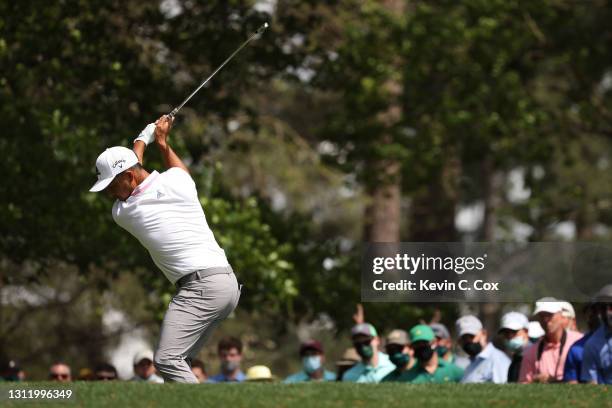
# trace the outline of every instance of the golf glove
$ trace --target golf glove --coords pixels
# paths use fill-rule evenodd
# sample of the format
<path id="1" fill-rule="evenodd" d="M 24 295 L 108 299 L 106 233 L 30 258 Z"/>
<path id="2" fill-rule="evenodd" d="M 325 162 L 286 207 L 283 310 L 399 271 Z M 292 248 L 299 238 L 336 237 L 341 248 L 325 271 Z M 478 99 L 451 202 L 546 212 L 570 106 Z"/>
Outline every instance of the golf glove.
<path id="1" fill-rule="evenodd" d="M 134 141 L 134 143 L 139 140 L 143 142 L 147 145 L 155 140 L 154 132 L 155 130 L 156 125 L 154 123 L 150 123 L 143 129 L 139 135 Z"/>

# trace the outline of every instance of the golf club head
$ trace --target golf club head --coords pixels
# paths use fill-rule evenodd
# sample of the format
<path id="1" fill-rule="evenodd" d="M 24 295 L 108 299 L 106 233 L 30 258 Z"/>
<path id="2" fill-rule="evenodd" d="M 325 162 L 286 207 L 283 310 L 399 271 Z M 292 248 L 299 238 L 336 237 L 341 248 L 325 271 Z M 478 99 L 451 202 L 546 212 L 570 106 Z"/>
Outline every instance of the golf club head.
<path id="1" fill-rule="evenodd" d="M 266 21 L 264 24 L 257 29 L 255 33 L 256 33 L 257 37 L 259 38 L 263 33 L 269 26 L 269 25 Z"/>

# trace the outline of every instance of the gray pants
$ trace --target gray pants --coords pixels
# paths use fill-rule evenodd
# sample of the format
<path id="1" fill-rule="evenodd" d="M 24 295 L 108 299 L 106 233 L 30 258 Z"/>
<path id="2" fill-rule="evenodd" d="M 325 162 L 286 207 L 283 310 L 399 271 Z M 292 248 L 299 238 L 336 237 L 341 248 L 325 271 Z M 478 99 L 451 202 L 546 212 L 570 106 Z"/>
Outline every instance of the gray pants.
<path id="1" fill-rule="evenodd" d="M 165 315 L 162 325 L 160 339 L 154 358 L 154 365 L 166 381 L 193 383 L 198 382 L 190 367 L 190 362 L 198 353 L 204 344 L 210 337 L 213 331 L 237 306 L 240 294 L 240 289 L 234 274 L 229 267 L 227 273 L 211 275 L 201 280 L 191 282 L 181 287 L 173 298 Z"/>

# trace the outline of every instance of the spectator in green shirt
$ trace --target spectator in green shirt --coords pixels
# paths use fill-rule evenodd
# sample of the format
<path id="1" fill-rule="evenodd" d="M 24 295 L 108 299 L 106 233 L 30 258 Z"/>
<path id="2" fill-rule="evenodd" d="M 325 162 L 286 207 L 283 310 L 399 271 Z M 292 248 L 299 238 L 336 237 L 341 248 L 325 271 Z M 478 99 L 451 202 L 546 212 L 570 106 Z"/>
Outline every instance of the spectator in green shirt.
<path id="1" fill-rule="evenodd" d="M 447 362 L 451 363 L 463 369 L 469 365 L 470 361 L 467 357 L 455 354 L 452 349 L 453 343 L 449 331 L 446 326 L 440 323 L 431 323 L 430 326 L 432 329 L 436 338 L 436 351 L 439 357 Z"/>
<path id="2" fill-rule="evenodd" d="M 385 376 L 382 381 L 385 382 L 396 381 L 399 376 L 414 365 L 414 360 L 412 357 L 412 350 L 410 346 L 410 342 L 408 337 L 408 333 L 403 330 L 397 329 L 390 332 L 386 339 L 385 349 L 391 362 L 395 365 L 395 370 Z"/>
<path id="3" fill-rule="evenodd" d="M 402 374 L 396 381 L 416 384 L 433 383 L 446 383 L 459 382 L 463 375 L 463 370 L 455 365 L 440 358 L 436 352 L 436 340 L 433 330 L 427 325 L 421 324 L 413 327 L 410 331 L 410 338 L 415 357 L 418 361 L 413 367 Z"/>

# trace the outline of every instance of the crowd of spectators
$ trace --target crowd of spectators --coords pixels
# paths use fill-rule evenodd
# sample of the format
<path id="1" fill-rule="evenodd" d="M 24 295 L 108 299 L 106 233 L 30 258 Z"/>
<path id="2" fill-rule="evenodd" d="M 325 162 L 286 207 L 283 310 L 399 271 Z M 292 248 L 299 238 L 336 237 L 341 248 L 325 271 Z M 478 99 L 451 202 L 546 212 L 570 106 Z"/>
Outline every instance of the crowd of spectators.
<path id="1" fill-rule="evenodd" d="M 354 317 L 357 323 L 350 332 L 352 347 L 345 351 L 333 370 L 328 370 L 324 346 L 320 341 L 312 339 L 301 343 L 297 352 L 301 362 L 301 370 L 286 377 L 283 381 L 289 383 L 312 381 L 338 381 L 364 383 L 401 382 L 417 384 L 428 383 L 587 383 L 612 384 L 612 285 L 606 285 L 583 310 L 586 333 L 579 333 L 576 312 L 569 302 L 551 298 L 543 298 L 537 301 L 531 319 L 519 312 L 513 311 L 503 314 L 496 333 L 489 333 L 475 315 L 464 315 L 455 322 L 454 339 L 446 326 L 438 322 L 415 325 L 407 331 L 399 328 L 392 330 L 383 338 L 372 324 L 363 321 L 362 308 Z M 203 362 L 197 359 L 190 361 L 191 368 L 200 383 L 237 383 L 245 381 L 278 381 L 266 365 L 256 365 L 242 372 L 243 343 L 236 337 L 226 337 L 217 344 L 220 372 L 209 376 Z M 81 369 L 75 378 L 67 362 L 57 361 L 49 367 L 49 380 L 58 382 L 83 381 L 110 381 L 118 379 L 116 367 L 108 363 L 97 364 L 93 369 Z M 133 359 L 133 381 L 164 383 L 155 368 L 153 350 L 146 349 L 136 353 Z M 13 360 L 1 366 L 0 378 L 6 381 L 24 381 L 25 373 Z"/>

